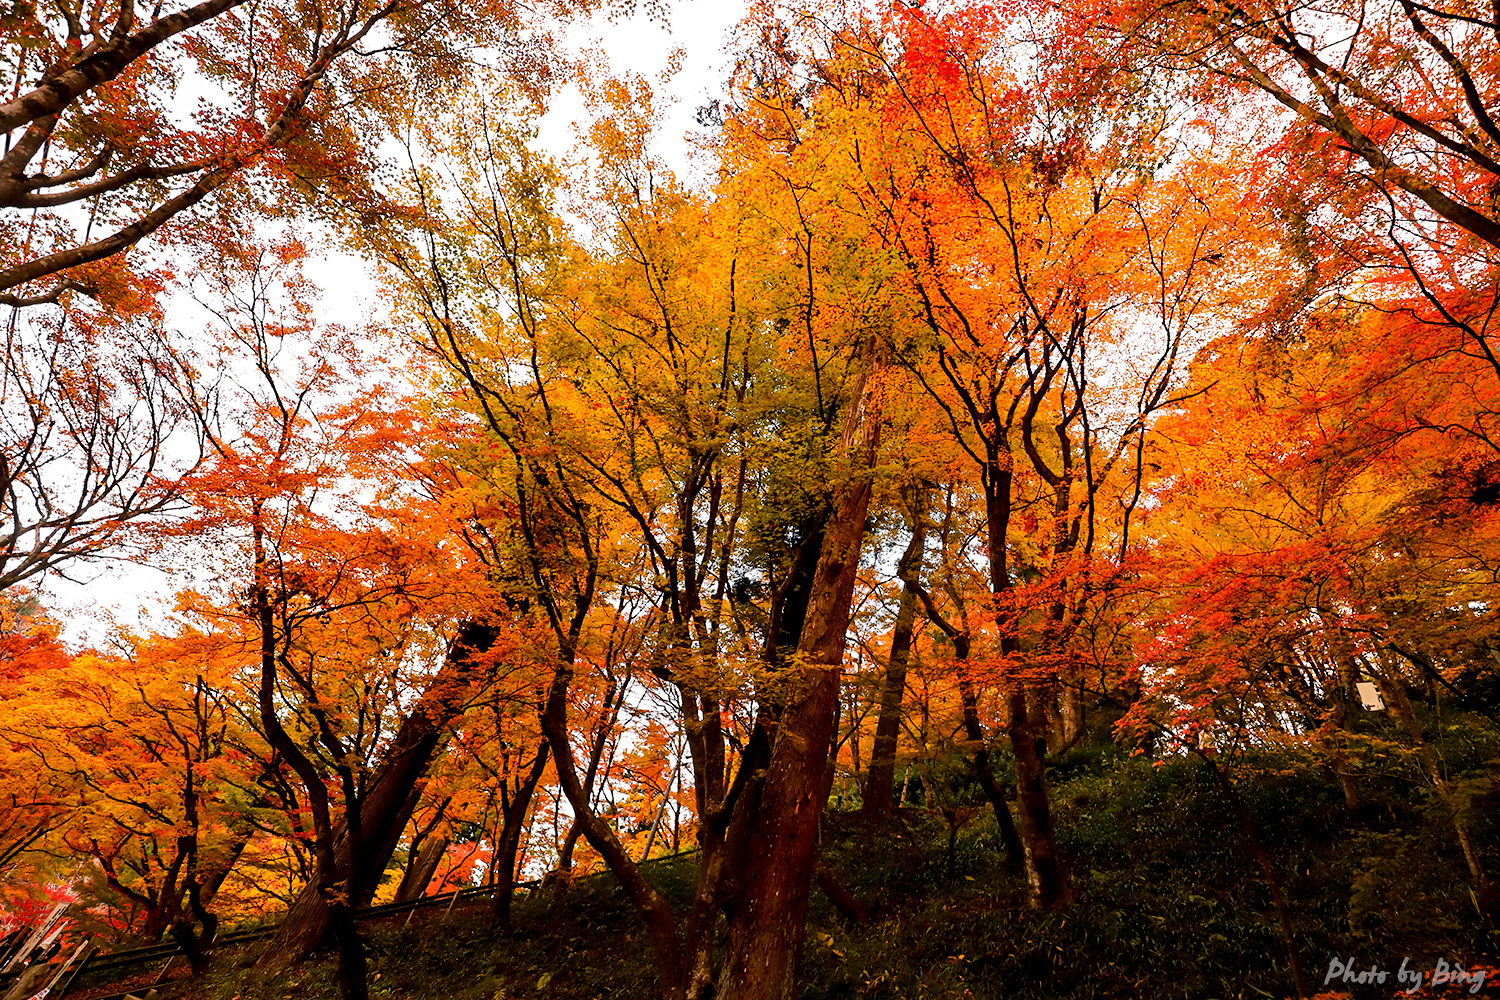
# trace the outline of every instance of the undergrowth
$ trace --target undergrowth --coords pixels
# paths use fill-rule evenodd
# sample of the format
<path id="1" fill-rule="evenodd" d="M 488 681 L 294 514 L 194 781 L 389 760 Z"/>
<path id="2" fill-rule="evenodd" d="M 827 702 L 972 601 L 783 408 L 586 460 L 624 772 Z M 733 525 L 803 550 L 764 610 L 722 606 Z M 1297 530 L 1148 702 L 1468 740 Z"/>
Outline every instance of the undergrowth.
<path id="1" fill-rule="evenodd" d="M 864 925 L 845 920 L 815 888 L 802 967 L 803 1000 L 1000 1000 L 1104 1000 L 1108 998 L 1280 998 L 1294 995 L 1287 954 L 1266 882 L 1235 813 L 1205 765 L 1187 757 L 1153 761 L 1124 757 L 1103 739 L 1060 760 L 1053 774 L 1055 819 L 1075 894 L 1072 903 L 1048 913 L 1026 909 L 1024 881 L 1006 862 L 993 815 L 978 797 L 950 843 L 952 815 L 910 804 L 887 824 L 869 825 L 852 812 L 828 814 L 823 831 L 823 857 L 838 879 L 872 910 Z M 1387 968 L 1494 960 L 1500 949 L 1478 915 L 1446 812 L 1415 776 L 1398 767 L 1362 782 L 1359 808 L 1349 811 L 1334 776 L 1268 754 L 1238 767 L 1235 788 L 1251 812 L 1286 898 L 1298 954 L 1315 992 L 1334 959 Z M 562 897 L 549 890 L 516 900 L 512 930 L 496 931 L 482 902 L 447 914 L 428 911 L 367 924 L 372 998 L 627 998 L 643 1000 L 656 994 L 650 942 L 624 895 L 607 875 L 578 881 Z M 186 1000 L 273 1000 L 336 997 L 333 957 L 323 955 L 283 973 L 267 974 L 252 946 L 219 954 L 205 977 L 166 983 L 161 996 Z M 1470 820 L 1494 871 L 1500 798 L 1493 783 L 1475 782 Z M 684 912 L 697 876 L 695 856 L 649 865 L 647 874 Z M 1455 735 L 1472 775 L 1494 765 L 1492 751 Z M 1399 996 L 1395 988 L 1327 985 L 1358 997 Z M 975 792 L 961 783 L 943 792 L 945 805 Z"/>

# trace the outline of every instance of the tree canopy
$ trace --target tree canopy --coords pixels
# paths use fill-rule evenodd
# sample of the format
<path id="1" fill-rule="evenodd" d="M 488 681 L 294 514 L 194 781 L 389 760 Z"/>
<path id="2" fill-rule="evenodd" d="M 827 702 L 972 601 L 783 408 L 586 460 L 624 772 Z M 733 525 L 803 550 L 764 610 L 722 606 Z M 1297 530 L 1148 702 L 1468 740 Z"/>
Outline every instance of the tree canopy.
<path id="1" fill-rule="evenodd" d="M 487 929 L 530 935 L 596 874 L 619 886 L 655 991 L 669 1000 L 793 998 L 838 951 L 817 899 L 849 930 L 912 914 L 885 859 L 937 845 L 921 868 L 961 911 L 1009 912 L 1061 964 L 1067 926 L 1126 928 L 1127 895 L 1169 898 L 1264 944 L 1270 972 L 1228 963 L 1203 990 L 1314 993 L 1327 948 L 1445 949 L 1443 962 L 1493 959 L 1500 838 L 1497 512 L 1500 508 L 1496 76 L 1500 23 L 1491 7 L 968 3 L 753 7 L 733 38 L 734 71 L 698 118 L 709 179 L 689 185 L 653 152 L 662 100 L 647 81 L 564 60 L 551 34 L 588 6 L 212 3 L 15 9 L 0 16 L 12 94 L 0 107 L 0 302 L 9 312 L 0 475 L 0 862 L 10 923 L 29 921 L 49 886 L 76 898 L 69 932 L 178 944 L 200 982 L 212 981 L 219 927 L 282 910 L 257 967 L 280 976 L 331 942 L 341 997 L 378 993 L 363 913 L 373 904 L 485 886 Z M 193 586 L 164 585 L 157 624 L 69 649 L 47 607 L 46 579 L 119 558 L 196 570 Z M 321 316 L 308 264 L 330 245 L 361 254 L 386 306 L 379 321 Z M 556 83 L 570 72 L 594 115 L 566 158 L 537 151 L 535 125 Z M 1124 977 L 1097 995 L 1139 995 L 1141 961 L 1096 940 L 1087 959 Z M 958 953 L 934 996 L 981 990 Z M 898 996 L 895 974 L 864 968 L 866 994 Z M 1177 934 L 1230 943 L 1184 916 Z"/>

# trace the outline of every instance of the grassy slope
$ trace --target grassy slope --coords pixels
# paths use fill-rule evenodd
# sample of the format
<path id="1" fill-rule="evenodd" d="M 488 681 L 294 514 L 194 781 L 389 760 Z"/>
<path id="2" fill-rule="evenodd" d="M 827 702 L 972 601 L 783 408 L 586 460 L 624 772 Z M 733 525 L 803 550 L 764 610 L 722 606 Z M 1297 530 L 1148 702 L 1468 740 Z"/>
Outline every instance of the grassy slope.
<path id="1" fill-rule="evenodd" d="M 1175 758 L 1161 765 L 1122 758 L 1101 741 L 1060 761 L 1054 773 L 1057 820 L 1079 900 L 1062 910 L 1038 915 L 1023 908 L 1023 885 L 1000 861 L 992 817 L 980 809 L 958 835 L 950 863 L 947 825 L 937 813 L 911 808 L 886 828 L 864 827 L 851 813 L 830 815 L 824 851 L 838 877 L 875 911 L 870 924 L 849 926 L 815 889 L 803 972 L 805 1000 L 844 998 L 1182 998 L 1285 997 L 1293 992 L 1269 894 L 1232 813 L 1200 763 Z M 1394 968 L 1406 956 L 1426 970 L 1439 958 L 1466 963 L 1500 955 L 1500 942 L 1483 928 L 1468 895 L 1467 874 L 1442 808 L 1401 765 L 1363 782 L 1364 807 L 1351 817 L 1331 776 L 1268 757 L 1242 773 L 1240 786 L 1284 882 L 1308 979 L 1320 988 L 1331 957 Z M 492 934 L 482 904 L 447 915 L 430 912 L 369 925 L 373 997 L 493 1000 L 515 997 L 650 998 L 654 982 L 648 942 L 627 903 L 607 876 L 581 881 L 562 902 L 551 896 L 519 901 L 513 933 Z M 173 981 L 162 995 L 200 1000 L 270 1000 L 335 997 L 332 960 L 325 958 L 273 977 L 252 966 L 253 953 L 224 952 L 204 982 Z M 1477 774 L 1472 818 L 1494 874 L 1500 867 L 1500 793 L 1483 774 L 1494 749 L 1476 738 L 1469 760 L 1454 759 L 1455 771 Z M 687 899 L 696 873 L 692 856 L 651 866 L 651 877 L 678 901 Z M 973 791 L 961 783 L 942 792 L 946 801 L 974 801 Z M 1393 996 L 1394 989 L 1355 988 L 1354 996 Z"/>

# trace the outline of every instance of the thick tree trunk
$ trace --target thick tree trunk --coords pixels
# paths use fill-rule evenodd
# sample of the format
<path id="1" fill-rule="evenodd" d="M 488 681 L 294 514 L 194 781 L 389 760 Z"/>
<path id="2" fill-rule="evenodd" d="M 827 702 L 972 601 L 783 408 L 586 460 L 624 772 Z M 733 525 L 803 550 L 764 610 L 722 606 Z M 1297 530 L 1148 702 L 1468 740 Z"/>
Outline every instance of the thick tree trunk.
<path id="1" fill-rule="evenodd" d="M 1019 834 L 1024 851 L 1030 903 L 1035 907 L 1050 908 L 1068 901 L 1071 896 L 1058 853 L 1050 813 L 1050 800 L 1045 771 L 1045 714 L 1041 709 L 1040 699 L 1033 695 L 1029 696 L 1025 685 L 1016 682 L 1009 697 L 1010 718 L 1008 732 L 1016 763 Z"/>
<path id="2" fill-rule="evenodd" d="M 419 780 L 424 776 L 446 725 L 461 712 L 469 680 L 480 670 L 499 633 L 486 623 L 466 621 L 438 674 L 411 713 L 404 719 L 390 750 L 359 803 L 361 839 L 366 848 L 358 859 L 351 859 L 347 830 L 339 830 L 334 847 L 335 864 L 345 871 L 355 865 L 354 903 L 368 902 L 384 872 L 416 801 Z M 277 935 L 272 938 L 265 953 L 296 961 L 305 957 L 327 937 L 331 927 L 329 910 L 318 888 L 324 877 L 316 874 L 293 903 Z"/>
<path id="3" fill-rule="evenodd" d="M 911 540 L 898 566 L 898 573 L 904 584 L 892 637 L 892 645 L 887 667 L 876 731 L 864 793 L 862 814 L 871 820 L 884 820 L 893 806 L 895 761 L 908 661 L 913 638 L 917 603 L 917 580 L 921 570 L 926 537 L 925 505 L 919 492 L 914 508 Z"/>
<path id="4" fill-rule="evenodd" d="M 800 688 L 781 714 L 751 835 L 746 867 L 729 932 L 727 952 L 716 992 L 716 1000 L 791 1000 L 795 995 L 795 976 L 805 934 L 805 919 L 816 856 L 816 841 L 827 762 L 836 736 L 838 698 L 847 626 L 871 489 L 869 474 L 874 463 L 880 420 L 878 401 L 868 382 L 863 379 L 845 420 L 841 450 L 850 470 L 849 480 L 839 488 L 821 550 L 798 650 L 804 658 Z M 875 367 L 873 343 L 868 348 L 866 380 Z"/>
<path id="5" fill-rule="evenodd" d="M 560 850 L 557 870 L 560 876 L 558 883 L 560 891 L 565 887 L 565 883 L 570 879 L 574 852 L 578 841 L 582 833 L 580 825 L 575 821 L 569 827 Z"/>
<path id="6" fill-rule="evenodd" d="M 1057 754 L 1077 744 L 1083 738 L 1087 715 L 1087 706 L 1085 702 L 1081 676 L 1076 666 L 1070 666 L 1059 680 L 1056 713 L 1053 723 L 1052 753 Z"/>
<path id="7" fill-rule="evenodd" d="M 366 1000 L 368 992 L 366 949 L 354 920 L 354 909 L 345 902 L 338 902 L 328 907 L 330 915 L 329 920 L 337 946 L 338 958 L 337 976 L 342 997 L 346 1000 Z"/>
<path id="8" fill-rule="evenodd" d="M 421 898 L 431 881 L 442 858 L 450 844 L 449 838 L 436 836 L 424 841 L 408 866 L 395 896 L 395 902 L 410 902 Z"/>

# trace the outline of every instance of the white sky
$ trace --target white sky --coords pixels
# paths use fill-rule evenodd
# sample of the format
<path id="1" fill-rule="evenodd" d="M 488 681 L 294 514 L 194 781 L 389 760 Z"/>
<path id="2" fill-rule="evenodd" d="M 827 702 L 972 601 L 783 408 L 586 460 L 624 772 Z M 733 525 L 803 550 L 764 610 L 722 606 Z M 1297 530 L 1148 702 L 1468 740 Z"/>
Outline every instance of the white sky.
<path id="1" fill-rule="evenodd" d="M 729 66 L 725 48 L 732 28 L 745 14 L 748 0 L 675 0 L 665 21 L 652 22 L 641 12 L 612 22 L 603 14 L 576 25 L 562 37 L 566 47 L 583 54 L 602 52 L 614 73 L 634 72 L 650 81 L 657 94 L 664 124 L 656 138 L 656 151 L 682 179 L 692 182 L 701 174 L 692 164 L 687 134 L 696 129 L 693 111 L 721 94 Z M 102 566 L 75 567 L 76 583 L 51 575 L 43 584 L 47 602 L 64 625 L 63 637 L 72 646 L 103 645 L 112 621 L 143 630 L 170 609 L 173 591 L 191 582 L 187 575 L 172 577 L 150 566 L 113 563 Z M 362 318 L 379 319 L 381 305 L 362 261 L 352 255 L 333 253 L 318 267 L 308 268 L 309 277 L 323 288 L 320 312 L 330 319 L 352 324 Z M 555 95 L 551 111 L 541 122 L 538 146 L 561 157 L 575 142 L 575 123 L 586 128 L 584 104 L 576 86 L 566 85 Z M 664 85 L 661 80 L 674 47 L 685 51 L 680 72 Z"/>

